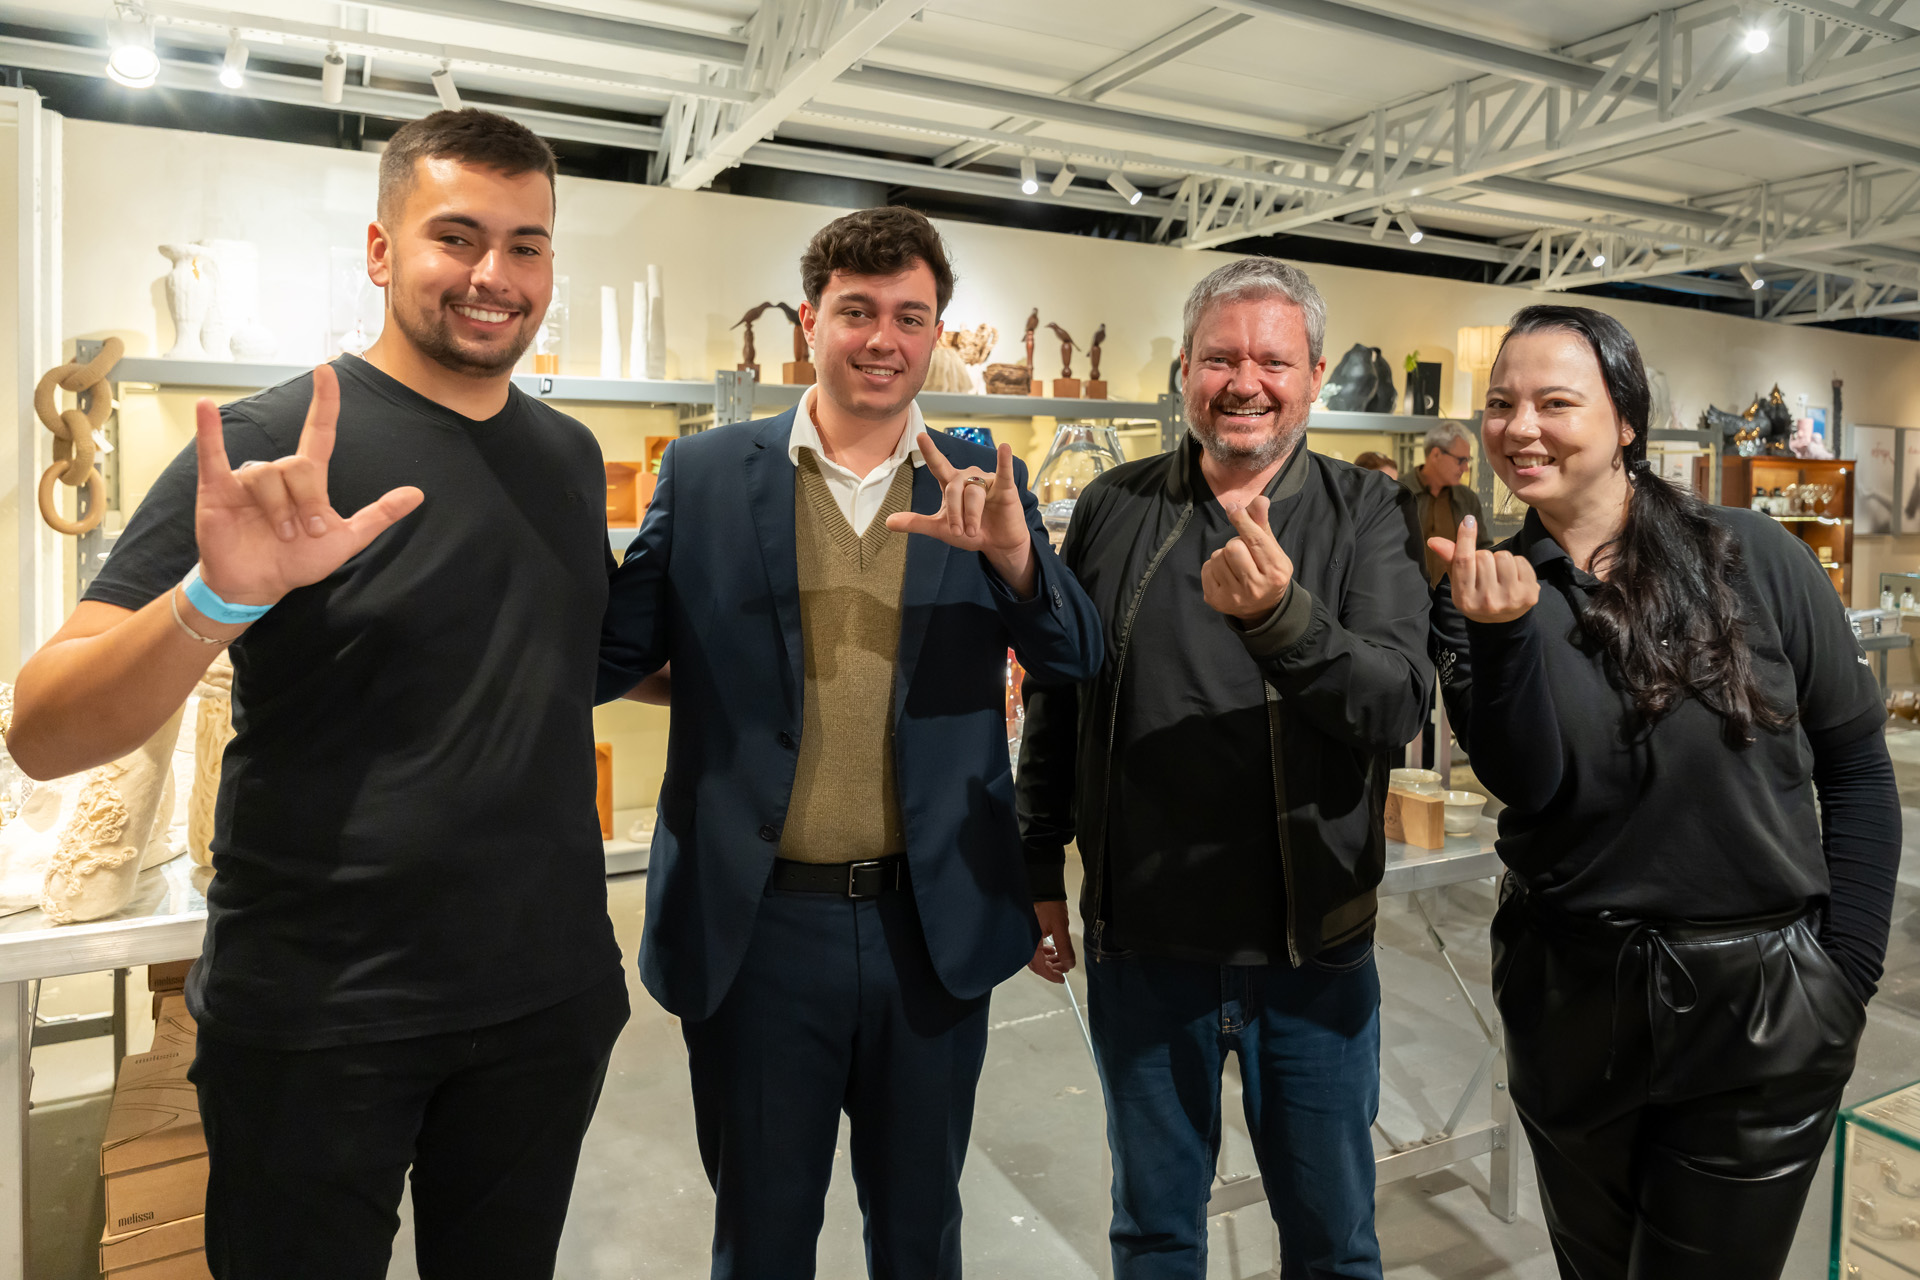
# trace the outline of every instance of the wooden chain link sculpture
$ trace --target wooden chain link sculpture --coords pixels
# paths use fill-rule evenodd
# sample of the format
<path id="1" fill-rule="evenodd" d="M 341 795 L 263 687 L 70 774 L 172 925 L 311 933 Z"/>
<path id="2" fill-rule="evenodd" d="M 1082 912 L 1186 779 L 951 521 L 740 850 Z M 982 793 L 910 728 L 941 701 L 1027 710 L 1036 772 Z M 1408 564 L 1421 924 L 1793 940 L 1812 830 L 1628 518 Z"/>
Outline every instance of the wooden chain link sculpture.
<path id="1" fill-rule="evenodd" d="M 50 370 L 39 382 L 34 393 L 34 407 L 39 420 L 55 437 L 52 462 L 38 482 L 38 506 L 45 522 L 57 532 L 78 536 L 97 526 L 105 512 L 105 484 L 95 465 L 95 433 L 103 426 L 112 406 L 111 396 L 103 392 L 94 395 L 87 410 L 58 408 L 58 390 L 80 394 L 104 384 L 107 375 L 125 353 L 123 340 L 110 336 L 95 357 L 86 363 L 70 362 Z M 56 481 L 76 490 L 87 485 L 91 500 L 91 511 L 75 521 L 61 516 L 53 487 Z"/>

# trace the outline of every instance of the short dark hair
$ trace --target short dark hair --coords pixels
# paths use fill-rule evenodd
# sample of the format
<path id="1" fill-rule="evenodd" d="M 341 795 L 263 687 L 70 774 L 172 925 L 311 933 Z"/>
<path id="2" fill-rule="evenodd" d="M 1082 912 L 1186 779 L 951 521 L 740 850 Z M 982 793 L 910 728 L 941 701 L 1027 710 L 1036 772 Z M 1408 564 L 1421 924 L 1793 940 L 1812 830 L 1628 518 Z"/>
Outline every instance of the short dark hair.
<path id="1" fill-rule="evenodd" d="M 936 280 L 937 316 L 943 313 L 953 294 L 954 277 L 941 237 L 926 216 L 902 206 L 884 206 L 863 210 L 840 217 L 817 232 L 800 259 L 803 289 L 807 302 L 817 308 L 832 274 L 891 276 L 909 270 L 915 262 L 925 262 Z"/>
<path id="2" fill-rule="evenodd" d="M 378 217 L 384 224 L 396 219 L 416 180 L 418 160 L 429 158 L 450 158 L 465 164 L 493 169 L 510 176 L 539 172 L 554 186 L 558 167 L 549 144 L 523 125 L 499 114 L 472 107 L 454 111 L 441 110 L 401 126 L 386 146 L 379 165 Z"/>

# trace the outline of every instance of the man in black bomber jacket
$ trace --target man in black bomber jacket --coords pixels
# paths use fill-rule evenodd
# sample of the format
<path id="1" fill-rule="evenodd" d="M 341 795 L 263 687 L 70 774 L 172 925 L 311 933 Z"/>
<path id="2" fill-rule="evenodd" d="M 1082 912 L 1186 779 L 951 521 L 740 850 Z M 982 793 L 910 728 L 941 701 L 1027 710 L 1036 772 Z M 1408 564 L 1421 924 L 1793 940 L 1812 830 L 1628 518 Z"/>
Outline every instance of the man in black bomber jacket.
<path id="1" fill-rule="evenodd" d="M 1077 839 L 1083 862 L 1091 1029 L 1110 1118 L 1114 1211 L 1110 1234 L 1115 1278 L 1205 1275 L 1205 1207 L 1213 1174 L 1224 1055 L 1239 1054 L 1248 1120 L 1281 1238 L 1285 1273 L 1379 1279 L 1370 1130 L 1378 1105 L 1379 985 L 1372 958 L 1375 892 L 1384 868 L 1383 808 L 1391 756 L 1416 734 L 1432 697 L 1425 643 L 1429 599 L 1408 495 L 1383 476 L 1309 453 L 1304 428 L 1323 376 L 1324 302 L 1302 271 L 1270 259 L 1245 258 L 1214 271 L 1187 299 L 1182 355 L 1190 439 L 1170 454 L 1123 465 L 1081 495 L 1061 553 L 1102 615 L 1107 658 L 1095 680 L 1072 687 L 1029 684 L 1018 787 L 1019 815 L 1043 942 L 1031 967 L 1056 982 L 1072 967 L 1063 876 L 1065 845 Z"/>

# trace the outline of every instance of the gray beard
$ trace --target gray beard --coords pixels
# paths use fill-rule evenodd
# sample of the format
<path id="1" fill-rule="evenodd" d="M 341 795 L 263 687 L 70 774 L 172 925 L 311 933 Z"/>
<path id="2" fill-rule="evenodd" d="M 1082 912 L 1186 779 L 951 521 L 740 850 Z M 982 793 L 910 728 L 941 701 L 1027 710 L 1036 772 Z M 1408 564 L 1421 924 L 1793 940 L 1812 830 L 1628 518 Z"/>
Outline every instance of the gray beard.
<path id="1" fill-rule="evenodd" d="M 1296 421 L 1283 421 L 1271 436 L 1255 445 L 1247 447 L 1231 445 L 1200 424 L 1205 405 L 1195 406 L 1190 399 L 1185 407 L 1189 432 L 1201 445 L 1205 452 L 1218 463 L 1236 470 L 1259 471 L 1288 455 L 1303 438 L 1306 430 L 1307 412 L 1303 411 Z"/>

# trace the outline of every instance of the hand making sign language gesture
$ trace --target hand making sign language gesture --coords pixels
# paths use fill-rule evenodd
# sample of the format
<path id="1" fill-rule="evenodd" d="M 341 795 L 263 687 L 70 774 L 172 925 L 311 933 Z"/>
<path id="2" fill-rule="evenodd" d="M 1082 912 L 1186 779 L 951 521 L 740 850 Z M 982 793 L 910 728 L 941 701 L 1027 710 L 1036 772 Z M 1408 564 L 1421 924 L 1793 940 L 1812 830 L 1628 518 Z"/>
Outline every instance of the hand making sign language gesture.
<path id="1" fill-rule="evenodd" d="M 942 486 L 942 506 L 935 514 L 900 512 L 887 517 L 886 528 L 897 532 L 918 533 L 936 538 L 957 549 L 981 552 L 1016 596 L 1024 599 L 1033 595 L 1038 575 L 1030 529 L 1014 472 L 1010 444 L 999 444 L 996 472 L 990 474 L 975 466 L 957 470 L 938 449 L 929 433 L 919 433 L 919 451 L 931 476 Z"/>
<path id="2" fill-rule="evenodd" d="M 1213 609 L 1252 627 L 1266 620 L 1285 598 L 1295 567 L 1274 536 L 1268 521 L 1270 502 L 1261 494 L 1243 507 L 1230 507 L 1227 514 L 1238 534 L 1210 556 L 1201 573 L 1204 600 Z"/>
<path id="3" fill-rule="evenodd" d="M 334 448 L 340 393 L 334 369 L 324 364 L 314 369 L 312 398 L 296 452 L 271 462 L 247 462 L 237 471 L 230 468 L 219 410 L 209 398 L 197 404 L 198 480 L 195 525 L 203 581 L 222 601 L 243 606 L 271 605 L 296 588 L 320 581 L 420 504 L 424 495 L 414 486 L 397 487 L 348 518 L 341 517 L 330 504 L 327 487 L 328 464 Z"/>
<path id="4" fill-rule="evenodd" d="M 1476 519 L 1470 515 L 1461 521 L 1454 541 L 1436 537 L 1427 540 L 1434 553 L 1450 563 L 1449 576 L 1452 599 L 1462 614 L 1472 621 L 1484 623 L 1510 622 L 1524 615 L 1539 601 L 1539 584 L 1531 563 L 1506 551 L 1476 550 Z"/>

